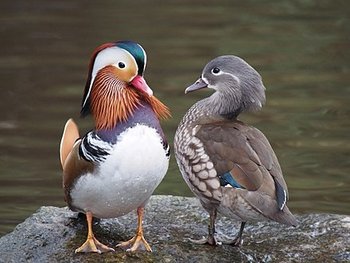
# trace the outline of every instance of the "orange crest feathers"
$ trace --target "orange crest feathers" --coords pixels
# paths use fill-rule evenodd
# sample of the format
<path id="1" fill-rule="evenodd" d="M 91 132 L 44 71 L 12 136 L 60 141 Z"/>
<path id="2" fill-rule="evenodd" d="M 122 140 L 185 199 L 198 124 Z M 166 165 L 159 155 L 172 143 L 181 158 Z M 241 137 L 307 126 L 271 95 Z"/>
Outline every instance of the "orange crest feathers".
<path id="1" fill-rule="evenodd" d="M 128 89 L 126 83 L 115 78 L 114 66 L 108 66 L 98 72 L 96 76 L 91 93 L 91 108 L 96 124 L 96 129 L 109 129 L 114 127 L 119 121 L 126 121 L 128 117 L 132 113 L 134 108 L 140 104 L 138 94 L 130 89 Z"/>
<path id="2" fill-rule="evenodd" d="M 169 108 L 154 96 L 148 97 L 150 96 L 145 96 L 145 101 L 147 101 L 151 106 L 156 115 L 157 115 L 158 119 L 166 119 L 172 116 L 171 115 Z"/>

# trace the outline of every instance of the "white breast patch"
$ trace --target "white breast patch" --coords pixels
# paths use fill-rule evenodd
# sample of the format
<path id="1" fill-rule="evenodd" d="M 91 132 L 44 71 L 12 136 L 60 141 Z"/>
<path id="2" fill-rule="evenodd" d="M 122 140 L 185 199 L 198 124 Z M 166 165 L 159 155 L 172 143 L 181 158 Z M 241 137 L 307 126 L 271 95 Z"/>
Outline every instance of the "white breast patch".
<path id="1" fill-rule="evenodd" d="M 169 161 L 167 157 L 159 135 L 154 128 L 140 124 L 128 129 L 119 135 L 118 140 L 110 154 L 106 159 L 93 174 L 89 173 L 80 177 L 71 191 L 72 205 L 85 212 L 90 210 L 95 217 L 103 218 L 112 218 L 120 216 L 130 212 L 145 203 L 159 184 L 165 175 L 168 168 Z"/>

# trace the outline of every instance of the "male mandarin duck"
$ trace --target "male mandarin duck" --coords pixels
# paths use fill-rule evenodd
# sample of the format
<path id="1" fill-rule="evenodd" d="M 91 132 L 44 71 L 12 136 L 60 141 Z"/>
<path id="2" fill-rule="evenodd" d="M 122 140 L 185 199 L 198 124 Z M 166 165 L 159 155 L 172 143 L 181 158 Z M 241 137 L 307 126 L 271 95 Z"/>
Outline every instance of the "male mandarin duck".
<path id="1" fill-rule="evenodd" d="M 270 219 L 293 227 L 298 223 L 286 205 L 288 198 L 288 190 L 277 158 L 269 142 L 261 131 L 236 119 L 240 113 L 260 109 L 265 102 L 265 88 L 259 73 L 239 57 L 228 55 L 215 58 L 205 66 L 199 79 L 185 90 L 186 93 L 205 88 L 209 88 L 215 91 L 211 96 L 196 103 L 190 108 L 181 121 L 175 135 L 175 154 L 182 176 L 192 191 L 199 199 L 202 205 L 210 216 L 209 233 L 208 237 L 201 240 L 196 240 L 196 243 L 216 245 L 215 232 L 215 223 L 217 212 L 225 216 L 242 222 L 240 230 L 237 236 L 230 244 L 238 246 L 243 242 L 242 235 L 246 221 L 257 221 Z"/>
<path id="2" fill-rule="evenodd" d="M 168 167 L 170 153 L 168 144 L 159 122 L 159 118 L 165 118 L 169 116 L 168 108 L 157 99 L 143 77 L 146 64 L 146 53 L 140 45 L 131 41 L 121 41 L 102 45 L 95 50 L 92 56 L 82 104 L 81 115 L 85 116 L 91 113 L 96 127 L 81 138 L 74 120 L 68 120 L 64 129 L 60 147 L 60 157 L 63 170 L 63 186 L 65 193 L 65 198 L 71 210 L 85 213 L 88 226 L 88 234 L 86 242 L 74 252 L 95 252 L 100 253 L 115 250 L 98 241 L 94 236 L 92 228 L 92 218 L 116 218 L 137 209 L 138 221 L 136 235 L 130 240 L 119 244 L 118 246 L 134 251 L 144 246 L 146 250 L 152 251 L 143 234 L 142 222 L 145 205 L 153 192 L 165 175 Z"/>

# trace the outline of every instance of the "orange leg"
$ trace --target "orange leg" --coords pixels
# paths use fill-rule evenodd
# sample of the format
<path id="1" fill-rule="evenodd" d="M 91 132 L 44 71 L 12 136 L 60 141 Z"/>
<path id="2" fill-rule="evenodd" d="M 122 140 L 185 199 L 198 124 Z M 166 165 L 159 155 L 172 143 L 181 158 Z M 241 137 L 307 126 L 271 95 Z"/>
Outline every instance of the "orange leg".
<path id="1" fill-rule="evenodd" d="M 86 216 L 88 228 L 88 232 L 87 239 L 84 244 L 75 250 L 75 253 L 84 252 L 93 252 L 101 254 L 101 253 L 105 252 L 114 251 L 114 249 L 107 246 L 98 241 L 94 236 L 92 229 L 92 213 L 87 211 Z"/>
<path id="2" fill-rule="evenodd" d="M 138 224 L 135 236 L 129 240 L 121 243 L 116 246 L 125 249 L 127 249 L 127 251 L 134 251 L 139 250 L 142 245 L 147 251 L 152 252 L 152 250 L 150 246 L 143 236 L 143 229 L 142 224 L 144 211 L 144 207 L 139 207 L 137 210 L 138 220 Z"/>

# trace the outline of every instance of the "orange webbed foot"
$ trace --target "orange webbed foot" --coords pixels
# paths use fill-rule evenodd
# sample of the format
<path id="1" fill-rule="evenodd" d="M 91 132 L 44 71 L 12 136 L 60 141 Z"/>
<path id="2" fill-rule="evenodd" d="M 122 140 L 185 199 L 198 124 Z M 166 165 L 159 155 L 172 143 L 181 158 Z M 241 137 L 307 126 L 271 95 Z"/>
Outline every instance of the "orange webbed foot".
<path id="1" fill-rule="evenodd" d="M 115 251 L 114 249 L 107 246 L 103 244 L 95 238 L 92 229 L 92 219 L 93 217 L 91 212 L 86 212 L 86 216 L 88 228 L 88 233 L 87 238 L 83 245 L 76 249 L 74 253 L 87 253 L 92 252 L 101 254 L 102 253 L 106 252 Z"/>
<path id="2" fill-rule="evenodd" d="M 137 210 L 138 220 L 138 224 L 136 234 L 134 237 L 127 241 L 121 243 L 116 246 L 119 247 L 131 252 L 139 250 L 142 248 L 146 249 L 148 252 L 152 252 L 152 250 L 150 246 L 146 240 L 145 239 L 143 233 L 143 229 L 142 224 L 144 209 L 143 207 L 139 207 Z"/>
<path id="3" fill-rule="evenodd" d="M 152 250 L 150 246 L 146 240 L 145 239 L 143 235 L 135 235 L 133 238 L 127 241 L 121 243 L 116 246 L 127 250 L 128 251 L 135 252 L 133 251 L 141 250 L 142 247 L 147 250 L 147 251 L 152 252 Z"/>
<path id="4" fill-rule="evenodd" d="M 95 237 L 88 237 L 84 244 L 75 250 L 75 253 L 87 253 L 92 252 L 102 254 L 100 253 L 115 251 L 114 249 L 107 246 L 98 241 Z"/>

